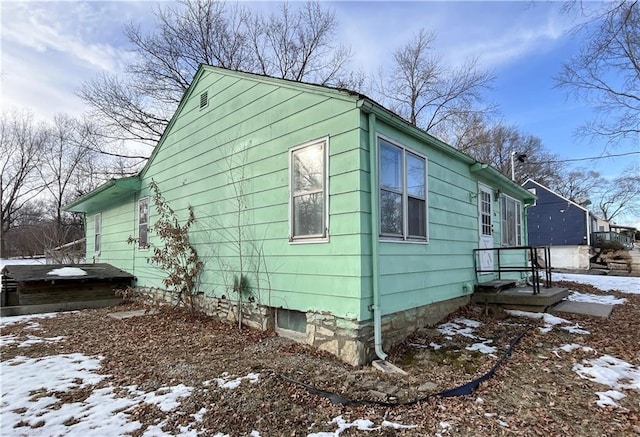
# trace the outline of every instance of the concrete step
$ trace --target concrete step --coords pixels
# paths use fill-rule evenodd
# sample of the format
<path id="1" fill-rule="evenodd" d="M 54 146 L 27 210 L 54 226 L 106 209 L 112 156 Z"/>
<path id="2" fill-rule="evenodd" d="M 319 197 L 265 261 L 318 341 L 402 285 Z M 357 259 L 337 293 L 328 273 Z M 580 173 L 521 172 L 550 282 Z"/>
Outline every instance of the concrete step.
<path id="1" fill-rule="evenodd" d="M 512 309 L 522 309 L 522 307 L 529 307 L 525 310 L 533 311 L 535 307 L 539 307 L 539 311 L 543 311 L 547 308 L 561 301 L 569 295 L 569 290 L 565 288 L 552 287 L 550 288 L 541 288 L 540 293 L 534 295 L 532 287 L 523 287 L 519 288 L 511 288 L 497 292 L 480 292 L 474 293 L 471 297 L 472 302 L 480 304 L 494 304 L 502 306 L 512 306 Z M 521 308 L 515 308 L 517 306 Z"/>
<path id="2" fill-rule="evenodd" d="M 481 283 L 476 286 L 476 291 L 481 292 L 499 292 L 507 289 L 514 288 L 517 282 L 513 280 L 493 280 L 487 282 Z"/>

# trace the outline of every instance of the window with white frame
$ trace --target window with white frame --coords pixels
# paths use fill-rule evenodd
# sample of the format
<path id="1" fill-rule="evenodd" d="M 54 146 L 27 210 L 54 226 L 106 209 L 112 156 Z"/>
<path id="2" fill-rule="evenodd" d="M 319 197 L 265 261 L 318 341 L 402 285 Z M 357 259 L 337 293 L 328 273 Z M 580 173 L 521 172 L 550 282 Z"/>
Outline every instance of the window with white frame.
<path id="1" fill-rule="evenodd" d="M 504 195 L 500 196 L 501 222 L 501 240 L 502 246 L 519 246 L 522 244 L 521 239 L 521 203 L 514 199 Z"/>
<path id="2" fill-rule="evenodd" d="M 149 201 L 148 197 L 145 197 L 138 200 L 138 245 L 140 249 L 144 249 L 149 247 L 148 242 L 148 229 L 149 207 Z"/>
<path id="3" fill-rule="evenodd" d="M 101 213 L 97 213 L 94 217 L 94 252 L 96 253 L 100 253 L 101 249 L 101 231 L 102 225 L 101 220 Z"/>
<path id="4" fill-rule="evenodd" d="M 327 209 L 327 188 L 326 177 L 327 167 L 326 163 L 327 149 L 327 140 L 324 139 L 290 149 L 290 191 L 291 195 L 290 202 L 291 215 L 290 220 L 290 240 L 321 239 L 326 239 L 328 226 Z"/>
<path id="5" fill-rule="evenodd" d="M 394 237 L 406 240 L 427 240 L 427 180 L 426 176 L 427 166 L 427 159 L 403 147 L 392 143 L 379 137 L 379 191 L 380 235 L 384 237 Z"/>

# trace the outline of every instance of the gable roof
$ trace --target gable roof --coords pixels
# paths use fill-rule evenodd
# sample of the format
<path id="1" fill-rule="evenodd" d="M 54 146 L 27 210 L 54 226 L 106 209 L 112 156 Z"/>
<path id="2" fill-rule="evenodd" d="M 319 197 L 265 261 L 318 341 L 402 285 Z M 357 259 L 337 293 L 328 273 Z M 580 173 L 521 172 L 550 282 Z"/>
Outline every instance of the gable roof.
<path id="1" fill-rule="evenodd" d="M 575 202 L 563 196 L 551 189 L 530 178 L 522 184 L 523 188 L 526 184 L 532 183 L 552 194 L 564 201 L 565 201 L 574 206 L 582 210 L 591 215 L 595 216 L 591 211 Z"/>
<path id="2" fill-rule="evenodd" d="M 116 198 L 123 194 L 124 185 L 133 186 L 133 178 L 137 178 L 137 186 L 139 191 L 141 178 L 146 174 L 153 161 L 187 102 L 195 91 L 196 85 L 202 76 L 208 71 L 213 71 L 240 78 L 283 86 L 353 102 L 355 106 L 366 113 L 373 113 L 387 123 L 428 144 L 434 148 L 464 162 L 470 166 L 472 172 L 476 173 L 494 184 L 496 188 L 505 190 L 521 198 L 527 203 L 531 203 L 536 199 L 532 194 L 489 165 L 480 162 L 468 155 L 412 124 L 367 96 L 351 90 L 303 82 L 217 67 L 201 63 L 189 87 L 182 97 L 175 111 L 153 151 L 142 170 L 135 176 L 122 179 L 132 179 L 124 184 L 118 184 L 117 180 L 113 179 L 97 189 L 81 197 L 70 204 L 65 206 L 63 210 L 77 212 L 87 212 L 94 206 L 111 197 Z"/>

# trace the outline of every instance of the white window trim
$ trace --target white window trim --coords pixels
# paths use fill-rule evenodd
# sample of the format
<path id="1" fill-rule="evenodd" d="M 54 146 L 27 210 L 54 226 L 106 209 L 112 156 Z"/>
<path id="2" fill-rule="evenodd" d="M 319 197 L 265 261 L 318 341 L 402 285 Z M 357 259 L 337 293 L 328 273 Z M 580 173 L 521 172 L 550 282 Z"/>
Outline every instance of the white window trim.
<path id="1" fill-rule="evenodd" d="M 378 218 L 380 231 L 379 236 L 379 241 L 384 242 L 398 242 L 416 244 L 425 244 L 429 243 L 430 230 L 429 229 L 429 206 L 428 195 L 429 191 L 428 182 L 428 176 L 429 172 L 428 165 L 429 161 L 427 156 L 403 145 L 397 141 L 381 134 L 377 134 L 376 146 L 378 173 L 377 189 L 378 203 Z M 381 139 L 402 150 L 402 167 L 403 189 L 402 197 L 403 217 L 403 235 L 399 236 L 395 234 L 384 234 L 381 230 L 382 217 L 381 202 L 381 192 L 380 179 L 381 175 L 380 144 Z M 412 154 L 425 160 L 425 218 L 426 222 L 425 227 L 425 238 L 408 236 L 408 200 L 406 166 L 406 154 L 407 152 Z"/>
<path id="2" fill-rule="evenodd" d="M 521 201 L 505 194 L 501 193 L 498 201 L 498 205 L 500 209 L 500 230 L 501 234 L 500 237 L 500 241 L 501 247 L 516 247 L 523 245 L 523 226 L 522 213 L 523 209 Z M 502 205 L 503 199 L 506 199 L 514 201 L 516 205 L 516 209 L 514 229 L 516 233 L 516 242 L 515 246 L 512 246 L 504 242 L 505 240 L 505 231 L 504 227 L 505 219 L 503 216 L 503 210 Z"/>
<path id="3" fill-rule="evenodd" d="M 94 246 L 94 254 L 98 255 L 101 253 L 102 243 L 103 228 L 102 225 L 102 214 L 103 213 L 99 212 L 94 215 L 94 240 L 93 238 Z M 100 233 L 96 233 L 96 223 L 99 222 Z M 99 247 L 96 251 L 96 237 L 98 237 L 99 235 L 99 243 L 98 245 Z"/>
<path id="4" fill-rule="evenodd" d="M 528 188 L 527 190 L 536 197 L 533 203 L 529 205 L 529 207 L 533 207 L 537 206 L 537 188 L 535 187 L 531 187 L 533 188 Z"/>
<path id="5" fill-rule="evenodd" d="M 141 247 L 139 239 L 138 241 L 138 250 L 143 251 L 147 251 L 150 249 L 149 238 L 149 224 L 150 212 L 149 197 L 145 196 L 138 199 L 137 207 L 138 223 L 137 221 L 138 227 L 137 225 L 138 240 L 140 237 L 140 203 L 145 200 L 147 201 L 147 244 Z"/>
<path id="6" fill-rule="evenodd" d="M 288 152 L 289 180 L 289 209 L 288 213 L 289 231 L 289 244 L 329 243 L 329 147 L 329 136 L 325 136 L 290 148 Z M 324 143 L 323 151 L 324 157 L 324 172 L 323 185 L 324 215 L 323 219 L 324 223 L 324 230 L 322 234 L 306 236 L 300 236 L 294 237 L 293 208 L 293 155 L 296 151 L 320 143 Z"/>

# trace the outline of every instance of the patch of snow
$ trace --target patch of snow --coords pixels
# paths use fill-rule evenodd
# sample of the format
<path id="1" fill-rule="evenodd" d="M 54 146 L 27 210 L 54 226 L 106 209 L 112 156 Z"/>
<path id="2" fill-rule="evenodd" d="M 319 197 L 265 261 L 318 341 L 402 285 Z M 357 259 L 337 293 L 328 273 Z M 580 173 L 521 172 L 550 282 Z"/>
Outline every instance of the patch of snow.
<path id="1" fill-rule="evenodd" d="M 406 425 L 388 421 L 384 420 L 381 425 L 383 427 L 388 427 L 394 429 L 413 429 L 419 427 L 416 425 Z"/>
<path id="2" fill-rule="evenodd" d="M 451 425 L 450 423 L 445 421 L 441 421 L 439 424 L 440 428 L 447 430 L 446 429 L 451 429 Z"/>
<path id="3" fill-rule="evenodd" d="M 48 272 L 47 275 L 52 275 L 64 277 L 79 276 L 83 276 L 87 275 L 87 272 L 79 268 L 75 267 L 63 267 L 58 269 L 54 269 Z"/>
<path id="4" fill-rule="evenodd" d="M 559 349 L 569 353 L 575 350 L 580 349 L 585 352 L 593 352 L 594 350 L 593 348 L 574 343 L 570 344 L 566 344 L 557 348 Z"/>
<path id="5" fill-rule="evenodd" d="M 235 378 L 231 380 L 228 372 L 223 372 L 220 377 L 215 379 L 218 387 L 226 389 L 234 389 L 241 385 L 242 380 L 248 380 L 251 384 L 258 382 L 260 374 L 256 373 L 250 373 L 245 376 Z M 202 385 L 209 386 L 211 381 L 204 381 Z"/>
<path id="6" fill-rule="evenodd" d="M 0 327 L 3 327 L 18 323 L 22 323 L 28 321 L 32 321 L 28 327 L 32 329 L 39 327 L 39 325 L 37 322 L 33 322 L 32 319 L 42 319 L 55 317 L 59 315 L 65 313 L 40 313 L 42 314 L 20 315 L 21 316 L 2 317 L 0 320 Z"/>
<path id="7" fill-rule="evenodd" d="M 99 428 L 101 435 L 127 435 L 139 430 L 142 425 L 137 421 L 132 421 L 126 413 L 141 403 L 157 404 L 161 410 L 166 412 L 180 406 L 179 400 L 190 395 L 192 388 L 181 385 L 173 387 L 166 387 L 153 393 L 147 393 L 137 390 L 135 386 L 127 387 L 129 394 L 126 398 L 118 395 L 111 384 L 101 388 L 93 388 L 89 397 L 77 402 L 60 402 L 60 398 L 56 394 L 92 386 L 104 380 L 108 376 L 95 373 L 100 367 L 101 357 L 89 357 L 79 353 L 35 358 L 17 357 L 0 363 L 0 374 L 2 374 L 2 397 L 0 403 L 0 414 L 2 418 L 0 429 L 0 435 L 94 435 Z M 145 435 L 153 436 L 168 435 L 161 430 L 163 422 L 146 430 Z M 196 423 L 201 422 L 206 409 L 202 408 L 194 417 Z M 198 435 L 189 425 L 183 429 L 182 435 Z M 35 434 L 31 426 L 42 421 Z M 26 423 L 25 427 L 15 427 L 21 423 Z"/>
<path id="8" fill-rule="evenodd" d="M 569 332 L 569 333 L 581 335 L 586 335 L 590 334 L 590 332 L 582 328 L 579 324 L 574 324 L 576 325 L 566 327 L 562 327 L 560 328 Z"/>
<path id="9" fill-rule="evenodd" d="M 383 427 L 388 427 L 394 429 L 410 429 L 417 428 L 417 425 L 405 425 L 383 420 L 381 426 L 375 427 L 372 421 L 365 419 L 358 419 L 348 423 L 341 415 L 332 419 L 331 423 L 337 424 L 338 428 L 333 432 L 321 432 L 308 434 L 307 437 L 331 437 L 338 436 L 347 429 L 354 428 L 361 431 L 374 431 L 379 430 Z"/>
<path id="10" fill-rule="evenodd" d="M 44 265 L 46 261 L 44 258 L 37 259 L 27 258 L 18 258 L 16 259 L 0 259 L 0 270 L 7 265 Z"/>
<path id="11" fill-rule="evenodd" d="M 535 319 L 542 319 L 545 325 L 539 328 L 541 332 L 546 333 L 551 331 L 555 326 L 563 324 L 570 324 L 571 322 L 565 319 L 546 313 L 538 313 L 516 310 L 505 310 L 509 314 L 518 317 L 525 317 Z M 589 332 L 583 329 L 577 324 L 567 327 L 561 327 L 571 333 L 578 334 L 589 334 Z"/>
<path id="12" fill-rule="evenodd" d="M 438 350 L 442 348 L 443 346 L 434 342 L 431 342 L 430 345 L 434 350 Z"/>
<path id="13" fill-rule="evenodd" d="M 65 337 L 64 336 L 52 337 L 49 338 L 39 337 L 31 335 L 27 335 L 28 339 L 19 344 L 18 347 L 22 348 L 31 346 L 35 344 L 46 343 L 50 343 L 62 341 Z"/>
<path id="14" fill-rule="evenodd" d="M 378 427 L 373 427 L 374 425 L 372 421 L 363 419 L 358 419 L 352 422 L 347 422 L 341 415 L 334 418 L 331 422 L 337 424 L 339 428 L 334 432 L 330 433 L 328 432 L 324 432 L 308 434 L 308 437 L 322 437 L 337 436 L 344 431 L 350 428 L 355 428 L 358 430 L 366 430 L 368 431 L 381 429 Z"/>
<path id="15" fill-rule="evenodd" d="M 475 328 L 478 328 L 481 324 L 480 322 L 464 318 L 457 318 L 451 322 L 445 323 L 438 326 L 437 330 L 448 338 L 450 338 L 456 335 L 460 335 L 469 338 L 474 339 L 479 338 L 473 334 Z"/>
<path id="16" fill-rule="evenodd" d="M 466 347 L 465 349 L 471 351 L 477 351 L 486 354 L 491 354 L 496 352 L 497 348 L 493 346 L 488 346 L 490 345 L 486 344 L 492 342 L 492 340 L 488 340 L 479 343 L 475 343 L 471 345 Z"/>
<path id="17" fill-rule="evenodd" d="M 499 419 L 498 422 L 499 425 L 503 427 L 509 427 L 509 424 L 505 421 Z"/>
<path id="18" fill-rule="evenodd" d="M 615 296 L 607 295 L 597 295 L 586 293 L 582 293 L 575 291 L 571 291 L 571 294 L 567 298 L 568 301 L 602 304 L 611 305 L 623 304 L 628 300 L 624 298 L 616 298 Z"/>
<path id="19" fill-rule="evenodd" d="M 157 405 L 160 410 L 164 412 L 169 412 L 180 406 L 181 403 L 177 400 L 190 396 L 193 390 L 193 387 L 188 387 L 183 384 L 178 384 L 180 385 L 169 387 L 163 387 L 152 393 L 147 393 L 137 390 L 136 387 L 130 387 L 129 390 L 131 394 L 149 404 Z"/>
<path id="20" fill-rule="evenodd" d="M 628 389 L 640 391 L 640 369 L 625 361 L 608 355 L 605 355 L 598 358 L 586 360 L 573 366 L 572 370 L 578 374 L 581 378 L 608 386 L 617 393 L 606 392 L 599 392 L 595 393 L 601 398 L 597 402 L 599 406 L 607 406 L 605 405 L 617 406 L 616 400 L 622 399 L 626 395 L 616 392 L 619 390 Z"/>
<path id="21" fill-rule="evenodd" d="M 603 407 L 610 406 L 616 408 L 620 407 L 616 401 L 620 400 L 626 397 L 626 395 L 618 391 L 613 390 L 609 390 L 605 392 L 597 392 L 594 394 L 598 395 L 599 399 L 596 403 L 598 406 Z"/>
<path id="22" fill-rule="evenodd" d="M 571 281 L 591 285 L 604 291 L 616 290 L 624 293 L 633 294 L 640 294 L 640 277 L 620 277 L 614 276 L 592 275 L 553 273 L 552 278 L 553 281 Z"/>

